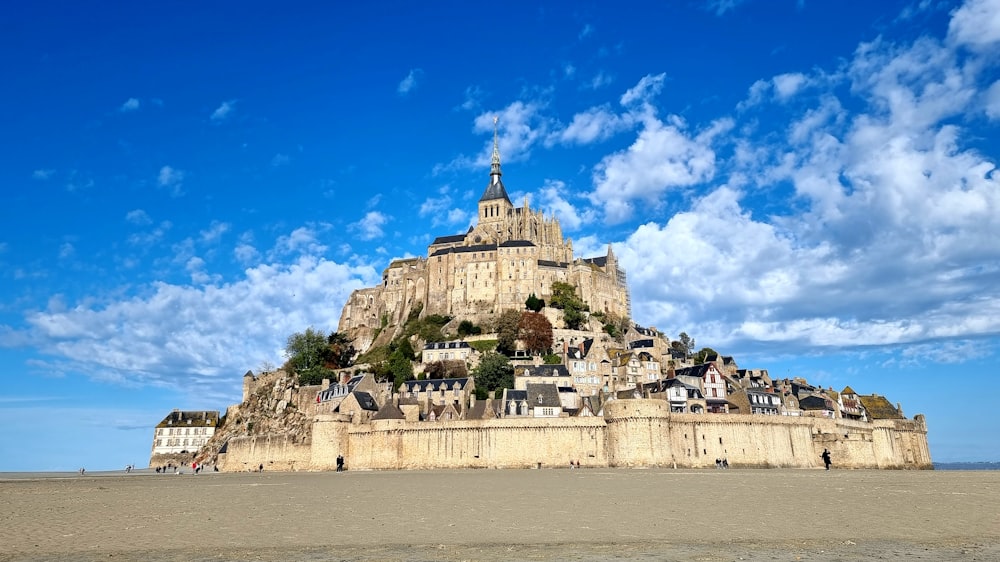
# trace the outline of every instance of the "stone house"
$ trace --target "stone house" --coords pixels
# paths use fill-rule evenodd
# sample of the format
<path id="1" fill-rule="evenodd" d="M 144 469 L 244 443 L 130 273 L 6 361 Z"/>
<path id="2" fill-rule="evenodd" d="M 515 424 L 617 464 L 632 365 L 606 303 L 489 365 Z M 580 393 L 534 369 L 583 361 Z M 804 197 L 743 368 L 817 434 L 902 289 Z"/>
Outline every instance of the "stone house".
<path id="1" fill-rule="evenodd" d="M 468 362 L 475 351 L 467 341 L 447 341 L 445 342 L 430 342 L 424 345 L 421 356 L 421 361 L 424 365 L 438 361 L 451 361 L 456 360 Z"/>
<path id="2" fill-rule="evenodd" d="M 456 405 L 457 411 L 462 412 L 475 395 L 475 388 L 474 377 L 465 377 L 461 378 L 416 380 L 405 381 L 399 390 L 398 402 L 400 406 L 407 405 L 418 405 L 422 419 L 428 419 L 434 406 Z"/>
<path id="3" fill-rule="evenodd" d="M 168 455 L 195 452 L 214 435 L 220 419 L 219 411 L 183 411 L 175 409 L 155 426 L 151 453 L 151 457 L 158 455 Z"/>
<path id="4" fill-rule="evenodd" d="M 526 398 L 531 417 L 539 418 L 564 417 L 563 408 L 560 400 L 558 388 L 554 384 L 540 383 L 528 383 L 526 386 Z"/>

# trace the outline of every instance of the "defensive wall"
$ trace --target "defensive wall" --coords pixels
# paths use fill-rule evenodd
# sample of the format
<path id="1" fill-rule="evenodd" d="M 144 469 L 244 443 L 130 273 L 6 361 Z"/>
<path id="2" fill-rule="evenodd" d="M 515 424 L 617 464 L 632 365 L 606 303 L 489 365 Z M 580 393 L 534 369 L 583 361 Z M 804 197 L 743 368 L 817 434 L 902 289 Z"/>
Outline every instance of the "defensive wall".
<path id="1" fill-rule="evenodd" d="M 716 459 L 726 458 L 732 467 L 820 467 L 822 449 L 830 449 L 836 468 L 932 469 L 923 415 L 911 420 L 882 420 L 871 423 L 818 418 L 723 414 L 678 414 L 669 412 L 669 404 L 663 400 L 621 399 L 605 403 L 604 417 L 555 418 L 512 418 L 442 422 L 373 421 L 367 424 L 352 424 L 344 415 L 323 415 L 314 417 L 311 443 L 295 443 L 293 438 L 274 436 L 241 437 L 230 440 L 226 458 L 220 462 L 224 471 L 239 471 L 260 466 L 282 470 L 327 470 L 335 468 L 337 455 L 343 455 L 348 468 L 355 470 L 384 470 L 450 468 L 509 468 L 564 467 L 574 460 L 584 467 L 666 467 L 689 468 L 714 467 Z"/>

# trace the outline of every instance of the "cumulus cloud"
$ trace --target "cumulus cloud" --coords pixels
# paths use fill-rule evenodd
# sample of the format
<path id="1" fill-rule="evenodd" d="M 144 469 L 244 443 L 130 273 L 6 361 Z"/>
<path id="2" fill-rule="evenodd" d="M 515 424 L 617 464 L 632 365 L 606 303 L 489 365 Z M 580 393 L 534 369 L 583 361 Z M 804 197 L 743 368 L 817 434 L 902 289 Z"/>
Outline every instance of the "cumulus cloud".
<path id="1" fill-rule="evenodd" d="M 378 211 L 370 211 L 360 220 L 349 225 L 349 230 L 357 234 L 360 239 L 367 240 L 371 240 L 382 237 L 384 234 L 382 228 L 391 218 Z"/>
<path id="2" fill-rule="evenodd" d="M 55 174 L 55 170 L 49 169 L 38 169 L 33 171 L 32 176 L 34 179 L 41 180 L 46 180 L 50 178 Z"/>
<path id="3" fill-rule="evenodd" d="M 986 115 L 992 120 L 1000 119 L 1000 79 L 999 81 L 994 82 L 984 96 L 984 107 Z"/>
<path id="4" fill-rule="evenodd" d="M 130 112 L 138 110 L 140 107 L 140 101 L 135 98 L 129 98 L 119 107 L 119 111 L 123 112 Z"/>
<path id="5" fill-rule="evenodd" d="M 594 189 L 589 196 L 593 204 L 604 209 L 605 221 L 618 224 L 632 216 L 634 200 L 641 200 L 655 204 L 665 191 L 675 188 L 700 184 L 713 178 L 716 166 L 716 156 L 711 144 L 715 137 L 731 128 L 731 123 L 724 121 L 714 123 L 704 131 L 693 133 L 681 118 L 674 116 L 664 122 L 649 116 L 635 142 L 627 149 L 607 156 L 594 168 Z"/>
<path id="6" fill-rule="evenodd" d="M 661 92 L 665 81 L 665 73 L 655 75 L 649 75 L 645 76 L 633 87 L 629 89 L 621 96 L 619 101 L 622 106 L 631 106 L 637 104 L 646 104 L 651 103 L 653 98 Z"/>
<path id="7" fill-rule="evenodd" d="M 278 167 L 286 165 L 290 162 L 291 158 L 287 155 L 282 153 L 278 153 L 271 159 L 270 163 L 271 167 Z"/>
<path id="8" fill-rule="evenodd" d="M 621 115 L 617 114 L 610 110 L 607 106 L 590 108 L 574 116 L 570 124 L 560 131 L 554 131 L 553 136 L 554 140 L 564 144 L 575 144 L 584 145 L 605 140 L 624 130 L 631 128 L 635 124 L 632 115 L 628 113 Z"/>
<path id="9" fill-rule="evenodd" d="M 126 221 L 135 225 L 147 225 L 153 223 L 150 217 L 143 209 L 136 209 L 128 212 L 125 217 Z"/>
<path id="10" fill-rule="evenodd" d="M 27 328 L 19 332 L 3 326 L 4 342 L 27 341 L 54 359 L 44 367 L 61 372 L 80 372 L 107 380 L 170 387 L 182 392 L 190 389 L 228 403 L 238 396 L 239 375 L 264 360 L 279 363 L 286 336 L 310 326 L 326 330 L 335 330 L 342 306 L 351 290 L 374 283 L 378 276 L 371 267 L 353 267 L 311 256 L 302 256 L 290 263 L 263 264 L 247 269 L 240 279 L 226 283 L 206 279 L 207 284 L 183 285 L 157 282 L 146 287 L 142 294 L 122 299 L 91 297 L 71 307 L 57 307 L 27 314 Z M 190 271 L 204 271 L 204 264 L 193 258 L 187 265 Z"/>
<path id="11" fill-rule="evenodd" d="M 210 227 L 199 232 L 201 241 L 204 243 L 211 244 L 217 243 L 223 235 L 230 230 L 231 225 L 228 223 L 217 221 L 212 221 Z"/>
<path id="12" fill-rule="evenodd" d="M 418 213 L 420 217 L 430 218 L 432 226 L 457 225 L 467 225 L 471 215 L 465 210 L 454 206 L 450 191 L 450 186 L 443 186 L 438 191 L 437 195 L 427 198 L 420 206 Z"/>
<path id="13" fill-rule="evenodd" d="M 953 12 L 948 31 L 948 38 L 956 44 L 980 51 L 995 50 L 1000 40 L 1000 0 L 969 0 Z"/>
<path id="14" fill-rule="evenodd" d="M 400 82 L 397 87 L 397 93 L 401 95 L 407 95 L 419 85 L 419 81 L 423 74 L 423 70 L 416 68 L 410 70 L 407 76 L 402 80 Z"/>
<path id="15" fill-rule="evenodd" d="M 165 164 L 160 170 L 157 177 L 157 184 L 161 187 L 169 189 L 173 196 L 178 196 L 183 193 L 181 190 L 184 178 L 184 172 Z"/>
<path id="16" fill-rule="evenodd" d="M 220 122 L 226 119 L 235 111 L 235 107 L 237 100 L 229 100 L 221 103 L 219 107 L 214 110 L 210 116 L 210 120 L 214 122 Z"/>
<path id="17" fill-rule="evenodd" d="M 592 208 L 579 209 L 570 202 L 571 194 L 565 183 L 561 181 L 548 179 L 538 193 L 538 199 L 540 208 L 550 215 L 554 215 L 559 221 L 565 233 L 578 230 L 584 225 L 591 222 L 596 216 Z"/>
<path id="18" fill-rule="evenodd" d="M 287 235 L 280 236 L 276 241 L 273 248 L 270 252 L 271 259 L 283 256 L 300 254 L 313 255 L 320 255 L 326 252 L 327 246 L 319 240 L 319 233 L 328 229 L 329 225 L 310 225 L 297 228 Z"/>
<path id="19" fill-rule="evenodd" d="M 968 135 L 954 117 L 981 110 L 995 81 L 976 53 L 961 55 L 955 50 L 972 42 L 963 13 L 982 4 L 972 1 L 955 12 L 948 41 L 922 37 L 906 45 L 879 40 L 859 46 L 827 91 L 805 92 L 801 84 L 820 85 L 820 81 L 793 79 L 786 91 L 803 97 L 804 109 L 791 115 L 782 137 L 737 139 L 737 157 L 727 162 L 727 175 L 679 174 L 702 184 L 714 176 L 720 187 L 703 188 L 690 207 L 664 222 L 647 222 L 615 247 L 629 275 L 636 316 L 669 332 L 698 331 L 702 340 L 728 346 L 775 344 L 785 349 L 903 344 L 1000 334 L 1000 213 L 1000 177 L 995 160 L 969 147 Z M 641 173 L 596 174 L 595 186 L 614 185 L 625 195 L 643 196 L 657 191 L 657 182 L 642 183 Z M 744 200 L 762 195 L 771 200 L 785 198 L 780 215 L 762 215 Z M 667 121 L 650 130 L 668 129 L 674 146 L 699 145 L 685 128 Z M 605 167 L 629 169 L 630 153 L 614 154 Z M 778 87 L 772 79 L 761 90 L 778 96 Z M 612 192 L 594 191 L 593 197 L 612 202 Z M 989 31 L 980 29 L 976 37 L 989 37 Z M 650 142 L 640 148 L 650 150 L 659 143 Z M 986 40 L 973 42 L 980 51 Z M 653 158 L 651 165 L 672 157 Z"/>

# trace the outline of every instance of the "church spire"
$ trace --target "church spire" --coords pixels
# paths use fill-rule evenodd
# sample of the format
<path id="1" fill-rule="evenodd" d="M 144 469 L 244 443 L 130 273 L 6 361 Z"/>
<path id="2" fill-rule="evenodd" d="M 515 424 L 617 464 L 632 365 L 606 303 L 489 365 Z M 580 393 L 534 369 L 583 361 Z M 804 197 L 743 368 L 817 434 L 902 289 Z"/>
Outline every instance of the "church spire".
<path id="1" fill-rule="evenodd" d="M 502 199 L 506 201 L 507 205 L 511 204 L 502 181 L 501 180 L 500 156 L 499 151 L 497 126 L 498 118 L 494 116 L 494 138 L 490 177 L 490 181 L 480 201 L 486 201 Z"/>
<path id="2" fill-rule="evenodd" d="M 502 174 L 500 164 L 500 156 L 498 144 L 498 129 L 497 125 L 498 121 L 498 117 L 494 115 L 494 138 L 491 167 L 491 185 L 497 182 Z"/>

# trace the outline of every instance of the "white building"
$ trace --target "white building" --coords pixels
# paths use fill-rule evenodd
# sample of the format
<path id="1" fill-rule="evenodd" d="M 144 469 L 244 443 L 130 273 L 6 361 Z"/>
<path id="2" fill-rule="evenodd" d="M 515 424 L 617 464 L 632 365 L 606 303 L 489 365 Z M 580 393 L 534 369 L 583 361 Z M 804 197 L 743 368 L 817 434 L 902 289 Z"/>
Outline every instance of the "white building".
<path id="1" fill-rule="evenodd" d="M 219 411 L 181 411 L 175 409 L 158 424 L 155 429 L 152 450 L 152 455 L 167 454 L 194 453 L 211 438 L 219 424 Z"/>

